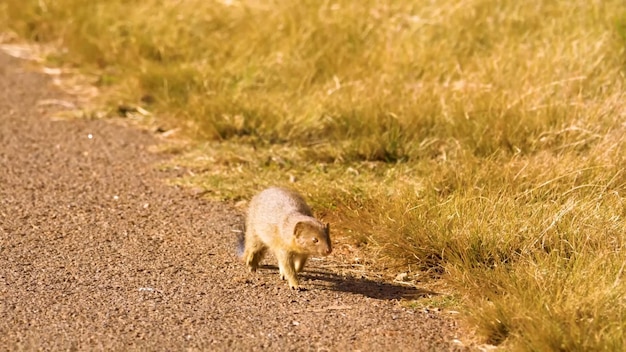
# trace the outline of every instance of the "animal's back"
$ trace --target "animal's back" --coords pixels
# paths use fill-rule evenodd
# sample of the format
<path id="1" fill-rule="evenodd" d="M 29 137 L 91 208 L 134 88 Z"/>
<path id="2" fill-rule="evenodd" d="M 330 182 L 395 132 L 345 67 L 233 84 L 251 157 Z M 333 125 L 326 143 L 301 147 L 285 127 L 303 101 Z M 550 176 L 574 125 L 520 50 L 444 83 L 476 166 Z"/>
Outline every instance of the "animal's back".
<path id="1" fill-rule="evenodd" d="M 287 189 L 276 187 L 271 187 L 261 192 L 252 199 L 249 205 L 247 220 L 247 225 L 255 226 L 262 225 L 272 225 L 277 226 L 281 224 L 289 214 L 298 213 L 303 215 L 312 216 L 311 210 L 302 197 L 297 193 Z"/>

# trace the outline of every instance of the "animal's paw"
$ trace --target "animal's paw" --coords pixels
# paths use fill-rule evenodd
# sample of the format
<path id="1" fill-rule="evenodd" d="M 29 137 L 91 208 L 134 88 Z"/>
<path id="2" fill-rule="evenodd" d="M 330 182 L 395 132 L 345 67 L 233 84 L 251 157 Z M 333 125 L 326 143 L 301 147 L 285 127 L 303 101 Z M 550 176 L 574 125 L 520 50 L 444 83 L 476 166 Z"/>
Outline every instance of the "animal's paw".
<path id="1" fill-rule="evenodd" d="M 255 265 L 252 261 L 248 261 L 247 264 L 248 271 L 252 273 L 256 272 L 257 270 L 258 265 Z"/>
<path id="2" fill-rule="evenodd" d="M 306 289 L 302 286 L 300 286 L 298 282 L 290 282 L 289 285 L 290 289 L 298 291 L 305 291 Z"/>

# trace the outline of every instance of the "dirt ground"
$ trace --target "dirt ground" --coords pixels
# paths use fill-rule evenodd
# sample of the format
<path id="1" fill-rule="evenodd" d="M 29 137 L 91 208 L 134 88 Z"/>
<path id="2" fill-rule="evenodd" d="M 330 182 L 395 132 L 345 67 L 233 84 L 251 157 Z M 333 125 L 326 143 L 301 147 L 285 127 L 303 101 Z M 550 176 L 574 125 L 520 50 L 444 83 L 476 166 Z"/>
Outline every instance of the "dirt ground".
<path id="1" fill-rule="evenodd" d="M 225 204 L 207 202 L 182 189 L 165 185 L 166 178 L 176 176 L 155 167 L 167 157 L 147 150 L 159 141 L 149 132 L 99 120 L 58 121 L 49 117 L 63 97 L 44 76 L 26 63 L 0 53 L 0 350 L 125 350 L 288 351 L 441 351 L 466 349 L 455 340 L 459 333 L 455 322 L 442 314 L 405 308 L 399 299 L 419 293 L 418 289 L 341 275 L 319 261 L 311 261 L 302 277 L 306 292 L 293 292 L 280 280 L 271 260 L 257 274 L 249 274 L 235 255 L 236 232 L 243 220 L 241 212 Z"/>

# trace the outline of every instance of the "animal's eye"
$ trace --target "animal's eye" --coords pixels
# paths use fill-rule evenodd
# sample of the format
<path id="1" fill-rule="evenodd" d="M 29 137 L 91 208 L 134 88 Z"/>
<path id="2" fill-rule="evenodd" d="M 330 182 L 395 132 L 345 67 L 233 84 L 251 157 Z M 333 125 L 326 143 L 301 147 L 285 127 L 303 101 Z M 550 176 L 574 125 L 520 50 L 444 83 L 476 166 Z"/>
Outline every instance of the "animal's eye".
<path id="1" fill-rule="evenodd" d="M 312 241 L 314 243 L 318 243 L 319 240 L 317 238 L 313 238 Z"/>

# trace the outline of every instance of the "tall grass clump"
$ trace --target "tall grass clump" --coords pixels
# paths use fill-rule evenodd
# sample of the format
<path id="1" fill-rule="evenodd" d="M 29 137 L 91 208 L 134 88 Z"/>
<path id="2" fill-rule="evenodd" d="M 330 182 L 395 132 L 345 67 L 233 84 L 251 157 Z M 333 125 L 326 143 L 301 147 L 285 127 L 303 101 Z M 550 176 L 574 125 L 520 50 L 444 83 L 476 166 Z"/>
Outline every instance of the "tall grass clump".
<path id="1" fill-rule="evenodd" d="M 267 184 L 290 184 L 307 195 L 338 232 L 366 245 L 385 266 L 416 269 L 455 287 L 471 320 L 487 342 L 515 350 L 626 350 L 626 324 L 624 271 L 626 235 L 626 88 L 626 4 L 620 0 L 592 1 L 499 1 L 495 0 L 385 1 L 184 0 L 106 1 L 56 0 L 5 0 L 0 6 L 0 27 L 35 41 L 56 43 L 63 48 L 53 59 L 66 65 L 76 65 L 98 75 L 111 101 L 148 105 L 160 118 L 207 142 L 179 159 L 193 172 L 180 182 L 202 187 L 216 199 L 246 199 Z"/>
<path id="2" fill-rule="evenodd" d="M 156 108 L 186 122 L 190 131 L 207 138 L 220 140 L 251 135 L 257 143 L 340 144 L 333 156 L 343 159 L 396 161 L 424 157 L 433 151 L 424 150 L 423 143 L 430 140 L 456 141 L 480 156 L 496 152 L 537 151 L 537 137 L 546 130 L 561 128 L 574 118 L 585 120 L 577 106 L 596 103 L 590 96 L 598 90 L 615 89 L 596 70 L 612 68 L 604 75 L 620 75 L 615 37 L 614 11 L 622 6 L 619 1 L 599 2 L 531 1 L 527 2 L 467 1 L 452 0 L 427 3 L 400 1 L 326 1 L 165 1 L 161 0 L 92 2 L 79 0 L 31 1 L 8 0 L 5 11 L 12 29 L 38 41 L 58 40 L 67 49 L 63 61 L 102 68 L 103 82 L 121 82 L 125 99 L 135 102 L 148 95 L 156 101 Z"/>

